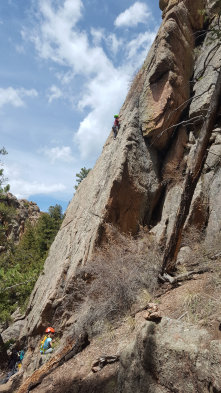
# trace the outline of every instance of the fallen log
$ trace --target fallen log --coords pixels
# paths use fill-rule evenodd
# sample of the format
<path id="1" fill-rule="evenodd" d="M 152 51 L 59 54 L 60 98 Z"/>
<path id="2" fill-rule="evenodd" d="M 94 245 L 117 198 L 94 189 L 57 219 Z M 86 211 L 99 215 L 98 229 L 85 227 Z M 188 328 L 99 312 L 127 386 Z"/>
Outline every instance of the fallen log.
<path id="1" fill-rule="evenodd" d="M 74 343 L 69 350 L 64 350 L 60 353 L 59 353 L 54 356 L 45 364 L 41 368 L 37 370 L 22 384 L 17 393 L 28 393 L 34 389 L 39 385 L 40 385 L 44 378 L 46 377 L 63 364 L 71 358 L 80 352 L 89 345 L 88 336 L 86 332 L 77 338 Z"/>
<path id="2" fill-rule="evenodd" d="M 120 355 L 116 355 L 110 356 L 102 355 L 102 356 L 98 358 L 92 363 L 91 370 L 94 374 L 95 373 L 99 371 L 103 368 L 108 364 L 111 364 L 116 362 L 119 361 Z"/>
<path id="3" fill-rule="evenodd" d="M 168 281 L 172 284 L 176 283 L 177 281 L 182 280 L 189 277 L 190 276 L 194 274 L 200 274 L 204 273 L 209 270 L 209 267 L 204 267 L 206 268 L 201 268 L 200 270 L 196 270 L 192 271 L 179 275 L 175 277 L 173 277 L 166 273 L 164 273 L 163 278 L 167 281 Z"/>

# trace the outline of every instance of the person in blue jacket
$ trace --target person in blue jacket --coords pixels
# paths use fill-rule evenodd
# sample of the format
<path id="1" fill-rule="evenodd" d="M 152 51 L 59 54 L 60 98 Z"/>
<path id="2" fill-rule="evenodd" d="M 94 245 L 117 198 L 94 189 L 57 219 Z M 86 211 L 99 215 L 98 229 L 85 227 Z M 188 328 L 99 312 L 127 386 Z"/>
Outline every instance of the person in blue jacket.
<path id="1" fill-rule="evenodd" d="M 54 336 L 55 332 L 55 330 L 53 328 L 49 327 L 46 330 L 46 335 L 41 343 L 40 349 L 40 353 L 45 354 L 47 354 L 53 352 L 52 344 L 52 340 Z"/>

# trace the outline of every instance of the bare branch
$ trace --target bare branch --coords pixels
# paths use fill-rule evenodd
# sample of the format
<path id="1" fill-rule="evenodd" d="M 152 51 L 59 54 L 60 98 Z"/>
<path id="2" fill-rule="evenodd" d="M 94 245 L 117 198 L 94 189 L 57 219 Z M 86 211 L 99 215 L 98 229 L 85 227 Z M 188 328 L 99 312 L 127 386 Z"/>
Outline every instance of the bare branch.
<path id="1" fill-rule="evenodd" d="M 182 280 L 190 276 L 190 275 L 197 274 L 201 274 L 209 270 L 209 267 L 204 267 L 206 268 L 201 268 L 200 270 L 192 271 L 179 275 L 175 277 L 173 277 L 166 273 L 164 273 L 163 278 L 167 281 L 168 281 L 172 284 L 176 283 L 177 281 Z"/>
<path id="2" fill-rule="evenodd" d="M 11 289 L 19 286 L 24 285 L 30 282 L 35 280 L 37 278 L 35 277 L 22 283 L 11 286 L 3 289 L 0 289 L 0 292 L 5 291 L 9 289 Z"/>

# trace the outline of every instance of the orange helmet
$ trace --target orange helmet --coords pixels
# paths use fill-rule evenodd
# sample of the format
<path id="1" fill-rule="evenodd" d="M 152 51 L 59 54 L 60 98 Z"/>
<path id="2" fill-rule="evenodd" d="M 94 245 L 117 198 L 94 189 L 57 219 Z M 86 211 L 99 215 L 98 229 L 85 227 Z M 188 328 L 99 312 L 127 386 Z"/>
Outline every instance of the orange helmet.
<path id="1" fill-rule="evenodd" d="M 55 330 L 51 327 L 49 327 L 46 329 L 46 333 L 50 333 L 49 332 L 55 333 Z"/>

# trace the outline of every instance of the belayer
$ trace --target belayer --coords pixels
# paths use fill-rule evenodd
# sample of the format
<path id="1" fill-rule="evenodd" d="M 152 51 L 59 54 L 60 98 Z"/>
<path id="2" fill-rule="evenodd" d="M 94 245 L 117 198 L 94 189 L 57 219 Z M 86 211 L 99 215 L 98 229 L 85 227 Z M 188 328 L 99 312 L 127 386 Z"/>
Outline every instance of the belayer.
<path id="1" fill-rule="evenodd" d="M 118 123 L 123 120 L 123 119 L 118 116 L 120 115 L 114 115 L 115 121 L 114 120 L 114 124 L 112 128 L 112 129 L 114 133 L 114 139 L 115 141 L 118 133 L 119 127 L 120 124 Z"/>
<path id="2" fill-rule="evenodd" d="M 52 340 L 54 336 L 55 332 L 55 330 L 53 328 L 49 327 L 46 330 L 46 335 L 42 341 L 40 347 L 40 353 L 43 354 L 47 354 L 53 352 L 52 344 Z"/>

